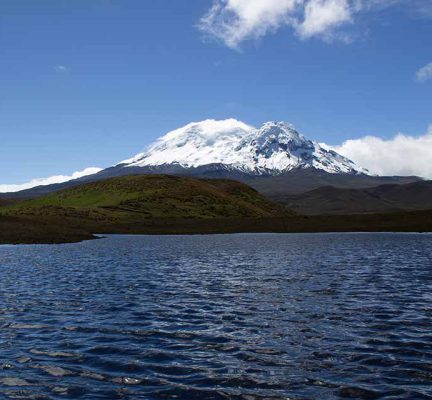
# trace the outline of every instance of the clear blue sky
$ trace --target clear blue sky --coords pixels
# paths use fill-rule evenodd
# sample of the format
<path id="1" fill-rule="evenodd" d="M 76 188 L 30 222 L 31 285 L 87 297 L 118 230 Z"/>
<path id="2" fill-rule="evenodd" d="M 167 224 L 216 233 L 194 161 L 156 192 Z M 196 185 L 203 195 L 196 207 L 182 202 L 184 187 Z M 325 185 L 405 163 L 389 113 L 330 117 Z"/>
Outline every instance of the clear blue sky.
<path id="1" fill-rule="evenodd" d="M 362 12 L 354 16 L 346 31 L 350 40 L 329 40 L 318 36 L 302 37 L 289 26 L 281 26 L 274 32 L 268 32 L 257 40 L 245 38 L 235 50 L 199 30 L 197 25 L 212 5 L 212 0 L 1 0 L 0 6 L 0 183 L 18 183 L 32 178 L 72 172 L 90 166 L 104 167 L 136 154 L 154 139 L 167 131 L 193 121 L 233 117 L 254 125 L 270 120 L 285 120 L 291 122 L 309 138 L 333 144 L 370 134 L 386 138 L 400 131 L 414 135 L 424 133 L 432 120 L 432 80 L 416 81 L 416 71 L 432 61 L 432 16 L 425 0 L 423 12 L 396 6 Z"/>

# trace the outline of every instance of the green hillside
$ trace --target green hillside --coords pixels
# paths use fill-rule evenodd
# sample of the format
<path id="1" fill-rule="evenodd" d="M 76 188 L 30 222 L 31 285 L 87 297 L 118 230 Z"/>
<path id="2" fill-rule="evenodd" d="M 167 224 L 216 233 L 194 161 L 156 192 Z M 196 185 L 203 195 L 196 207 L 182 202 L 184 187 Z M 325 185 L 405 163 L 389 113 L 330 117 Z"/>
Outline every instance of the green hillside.
<path id="1" fill-rule="evenodd" d="M 3 213 L 10 215 L 56 216 L 99 221 L 124 221 L 140 219 L 165 218 L 194 218 L 198 219 L 221 218 L 248 218 L 269 217 L 287 213 L 281 206 L 268 200 L 253 189 L 244 184 L 227 180 L 206 180 L 163 175 L 139 175 L 114 178 L 78 186 L 53 193 L 43 197 L 22 201 L 12 206 L 3 209 Z"/>

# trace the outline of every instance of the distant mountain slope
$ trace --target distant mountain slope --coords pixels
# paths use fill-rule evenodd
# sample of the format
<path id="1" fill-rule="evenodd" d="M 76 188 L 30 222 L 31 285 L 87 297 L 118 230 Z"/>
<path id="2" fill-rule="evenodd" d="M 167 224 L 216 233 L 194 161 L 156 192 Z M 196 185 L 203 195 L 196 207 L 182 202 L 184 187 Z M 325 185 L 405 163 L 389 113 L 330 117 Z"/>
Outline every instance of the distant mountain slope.
<path id="1" fill-rule="evenodd" d="M 280 197 L 279 200 L 294 210 L 302 214 L 316 215 L 321 214 L 374 213 L 381 212 L 408 211 L 432 209 L 432 181 L 421 181 L 413 183 L 401 185 L 390 184 L 364 189 L 343 189 L 330 186 L 322 187 L 299 195 Z"/>
<path id="2" fill-rule="evenodd" d="M 325 186 L 333 186 L 339 188 L 367 188 L 374 187 L 385 184 L 404 184 L 421 181 L 419 177 L 393 177 L 373 176 L 362 174 L 351 175 L 345 174 L 333 174 L 314 169 L 302 169 L 290 171 L 284 174 L 270 177 L 268 176 L 256 177 L 246 176 L 239 180 L 247 184 L 272 199 L 278 201 L 288 195 L 299 194 Z"/>
<path id="3" fill-rule="evenodd" d="M 266 199 L 253 189 L 244 184 L 227 180 L 203 180 L 191 178 L 161 175 L 141 175 L 115 178 L 80 185 L 41 197 L 22 201 L 13 206 L 4 209 L 10 215 L 38 215 L 63 216 L 101 220 L 120 220 L 125 221 L 146 218 L 226 218 L 240 217 L 244 218 L 269 217 L 276 215 L 287 214 L 283 207 Z"/>

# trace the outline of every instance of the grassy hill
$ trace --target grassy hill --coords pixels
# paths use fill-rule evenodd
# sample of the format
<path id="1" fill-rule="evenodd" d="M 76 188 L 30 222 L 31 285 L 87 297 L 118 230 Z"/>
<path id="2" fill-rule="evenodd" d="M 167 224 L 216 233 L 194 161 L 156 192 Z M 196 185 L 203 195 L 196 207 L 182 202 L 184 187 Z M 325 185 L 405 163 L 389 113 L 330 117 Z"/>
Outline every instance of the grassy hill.
<path id="1" fill-rule="evenodd" d="M 83 218 L 94 220 L 117 220 L 122 221 L 155 218 L 234 218 L 239 217 L 246 218 L 267 217 L 286 213 L 283 207 L 268 200 L 253 189 L 244 184 L 227 180 L 205 180 L 163 175 L 142 175 L 121 177 L 85 184 L 57 192 L 38 198 L 21 201 L 10 207 L 5 208 L 4 212 L 10 215 L 28 215 L 61 216 Z"/>

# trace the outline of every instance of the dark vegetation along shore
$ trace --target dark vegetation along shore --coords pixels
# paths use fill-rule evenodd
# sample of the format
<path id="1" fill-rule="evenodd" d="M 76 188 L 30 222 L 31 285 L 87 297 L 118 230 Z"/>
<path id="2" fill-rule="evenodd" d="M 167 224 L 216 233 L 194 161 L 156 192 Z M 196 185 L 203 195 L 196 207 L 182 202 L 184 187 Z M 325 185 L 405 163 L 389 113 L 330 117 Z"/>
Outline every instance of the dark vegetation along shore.
<path id="1" fill-rule="evenodd" d="M 360 231 L 415 231 L 432 232 L 432 211 L 428 210 L 370 214 L 334 215 L 298 215 L 282 204 L 269 200 L 247 185 L 234 181 L 213 179 L 199 179 L 165 175 L 140 175 L 107 179 L 103 181 L 85 184 L 32 199 L 0 202 L 0 243 L 55 243 L 74 242 L 93 238 L 95 233 L 102 234 L 116 233 L 127 234 L 196 234 L 250 232 L 337 232 Z"/>

